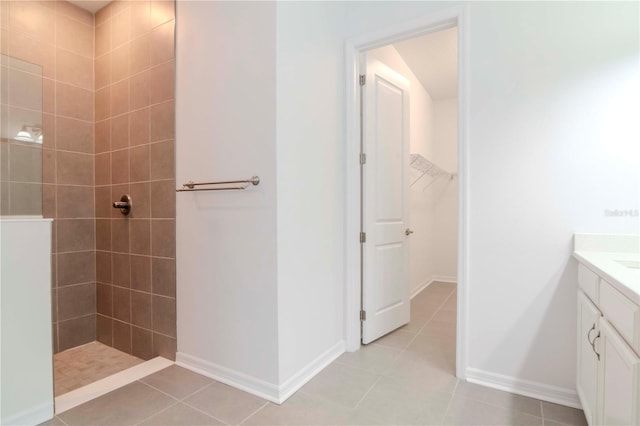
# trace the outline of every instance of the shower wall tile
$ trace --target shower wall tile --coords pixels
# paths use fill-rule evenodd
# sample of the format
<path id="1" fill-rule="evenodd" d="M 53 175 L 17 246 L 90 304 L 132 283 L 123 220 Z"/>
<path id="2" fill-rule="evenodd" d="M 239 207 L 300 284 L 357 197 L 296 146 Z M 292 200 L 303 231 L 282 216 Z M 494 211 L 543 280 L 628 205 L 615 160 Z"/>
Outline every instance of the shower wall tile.
<path id="1" fill-rule="evenodd" d="M 62 218 L 92 218 L 95 216 L 94 209 L 94 192 L 93 187 L 85 186 L 79 186 L 57 185 L 57 217 Z"/>
<path id="2" fill-rule="evenodd" d="M 111 250 L 111 223 L 110 219 L 96 219 L 95 232 L 95 246 L 96 250 Z"/>
<path id="3" fill-rule="evenodd" d="M 112 283 L 112 256 L 111 252 L 96 250 L 96 278 L 98 282 L 105 283 Z"/>
<path id="4" fill-rule="evenodd" d="M 107 200 L 102 186 L 96 187 L 96 214 L 100 217 L 111 217 L 111 251 L 97 253 L 110 253 L 112 265 L 110 280 L 113 295 L 112 316 L 99 315 L 102 329 L 98 333 L 102 342 L 111 339 L 112 346 L 146 359 L 158 354 L 174 360 L 176 347 L 175 330 L 175 179 L 175 115 L 174 2 L 111 2 L 96 17 L 96 103 L 96 183 L 107 181 L 107 169 L 111 180 L 111 199 Z M 112 202 L 125 193 L 132 195 L 133 207 L 130 215 L 124 216 L 110 207 L 99 207 L 98 203 Z M 106 222 L 96 224 L 96 245 L 106 250 L 106 231 L 97 231 L 106 227 Z M 110 168 L 106 165 L 110 154 Z"/>
<path id="5" fill-rule="evenodd" d="M 43 71 L 43 76 L 51 79 L 55 78 L 55 47 L 49 44 L 53 39 L 43 40 L 38 40 L 29 34 L 20 32 L 8 32 L 3 38 L 3 41 L 7 43 L 8 52 L 6 54 L 30 63 L 42 65 Z"/>
<path id="6" fill-rule="evenodd" d="M 93 108 L 94 100 L 93 91 L 63 83 L 57 81 L 56 86 L 56 114 L 67 117 L 87 121 L 93 121 Z"/>
<path id="7" fill-rule="evenodd" d="M 56 149 L 56 126 L 55 121 L 56 119 L 55 115 L 51 114 L 43 113 L 43 148 L 50 149 Z"/>
<path id="8" fill-rule="evenodd" d="M 76 185 L 93 186 L 94 182 L 94 156 L 90 154 L 84 154 L 62 151 L 58 151 L 57 156 L 57 175 L 56 179 L 58 184 L 69 184 Z"/>
<path id="9" fill-rule="evenodd" d="M 51 10 L 36 2 L 13 1 L 9 3 L 9 31 L 24 32 L 37 39 L 43 41 L 52 40 L 55 34 L 54 16 Z"/>
<path id="10" fill-rule="evenodd" d="M 64 252 L 89 251 L 95 249 L 95 232 L 94 219 L 60 219 L 57 221 L 57 252 Z"/>
<path id="11" fill-rule="evenodd" d="M 110 316 L 96 315 L 96 340 L 104 344 L 109 346 L 113 346 L 113 341 L 112 336 L 113 332 L 112 327 L 112 320 Z"/>
<path id="12" fill-rule="evenodd" d="M 150 360 L 153 356 L 152 333 L 149 329 L 144 329 L 136 326 L 132 326 L 132 355 L 145 360 Z"/>
<path id="13" fill-rule="evenodd" d="M 59 47 L 89 58 L 93 58 L 93 26 L 78 21 L 63 15 L 56 15 L 56 41 Z"/>
<path id="14" fill-rule="evenodd" d="M 113 316 L 113 286 L 108 284 L 96 283 L 96 291 L 97 313 L 107 316 Z"/>
<path id="15" fill-rule="evenodd" d="M 58 288 L 58 319 L 61 321 L 72 319 L 88 315 L 94 314 L 96 310 L 96 290 L 95 283 L 83 284 Z"/>
<path id="16" fill-rule="evenodd" d="M 150 141 L 153 142 L 157 141 L 170 140 L 174 139 L 175 129 L 175 106 L 173 101 L 169 101 L 160 104 L 152 105 L 150 109 Z"/>
<path id="17" fill-rule="evenodd" d="M 150 74 L 150 85 L 155 89 L 150 92 L 150 103 L 153 104 L 169 100 L 174 99 L 175 95 L 175 62 L 172 60 L 170 61 L 152 68 Z"/>
<path id="18" fill-rule="evenodd" d="M 82 56 L 66 50 L 58 48 L 56 52 L 56 80 L 93 91 L 93 61 L 92 57 Z"/>
<path id="19" fill-rule="evenodd" d="M 82 23 L 93 27 L 93 15 L 89 12 L 83 9 L 77 7 L 66 1 L 55 1 L 55 6 L 56 14 L 65 15 Z"/>
<path id="20" fill-rule="evenodd" d="M 54 218 L 56 210 L 56 192 L 55 185 L 44 184 L 42 185 L 43 207 L 43 217 L 48 218 Z"/>
<path id="21" fill-rule="evenodd" d="M 61 150 L 88 153 L 94 153 L 94 127 L 92 122 L 57 116 L 56 121 L 56 136 L 57 148 Z"/>
<path id="22" fill-rule="evenodd" d="M 82 252 L 57 253 L 57 286 L 62 287 L 71 285 L 91 282 L 95 281 L 96 271 L 96 259 L 94 251 L 86 251 Z"/>
<path id="23" fill-rule="evenodd" d="M 98 154 L 95 157 L 95 185 L 109 185 L 111 182 L 111 154 L 107 152 L 108 153 Z"/>
<path id="24" fill-rule="evenodd" d="M 59 322 L 58 325 L 58 350 L 61 351 L 90 342 L 95 340 L 96 334 L 96 314 L 87 315 L 87 316 Z"/>
<path id="25" fill-rule="evenodd" d="M 111 205 L 112 201 L 111 192 L 111 186 L 99 186 L 95 188 L 95 214 L 97 218 L 110 218 L 113 210 L 114 210 Z"/>
<path id="26" fill-rule="evenodd" d="M 151 292 L 151 257 L 147 256 L 131 255 L 131 288 L 135 290 L 147 292 Z"/>

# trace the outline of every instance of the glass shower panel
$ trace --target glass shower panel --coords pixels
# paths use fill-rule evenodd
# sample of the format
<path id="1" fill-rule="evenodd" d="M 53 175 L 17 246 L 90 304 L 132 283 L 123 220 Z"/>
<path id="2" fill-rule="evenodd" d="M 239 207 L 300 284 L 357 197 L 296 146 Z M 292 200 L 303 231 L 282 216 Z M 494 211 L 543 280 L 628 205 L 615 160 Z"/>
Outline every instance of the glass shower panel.
<path id="1" fill-rule="evenodd" d="M 43 143 L 42 114 L 42 67 L 5 55 L 0 55 L 0 216 L 42 216 L 42 147 Z"/>

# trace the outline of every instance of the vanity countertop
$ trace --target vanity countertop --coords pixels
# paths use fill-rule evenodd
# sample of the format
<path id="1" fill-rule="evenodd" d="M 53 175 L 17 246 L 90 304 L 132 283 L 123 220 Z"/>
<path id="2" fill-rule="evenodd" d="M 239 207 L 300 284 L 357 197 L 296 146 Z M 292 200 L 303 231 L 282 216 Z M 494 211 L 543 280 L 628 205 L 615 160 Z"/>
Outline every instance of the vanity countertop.
<path id="1" fill-rule="evenodd" d="M 640 235 L 616 235 L 594 234 L 575 234 L 574 257 L 579 261 L 602 277 L 619 291 L 635 303 L 640 305 Z"/>

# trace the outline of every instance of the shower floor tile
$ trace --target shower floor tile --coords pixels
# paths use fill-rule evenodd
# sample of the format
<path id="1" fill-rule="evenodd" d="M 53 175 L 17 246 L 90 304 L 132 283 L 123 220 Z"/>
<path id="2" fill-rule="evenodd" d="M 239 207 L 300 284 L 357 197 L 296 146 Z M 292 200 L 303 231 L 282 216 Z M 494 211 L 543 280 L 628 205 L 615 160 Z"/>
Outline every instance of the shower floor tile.
<path id="1" fill-rule="evenodd" d="M 93 342 L 58 353 L 54 355 L 54 391 L 56 397 L 66 393 L 144 362 L 143 360 L 98 342 Z"/>

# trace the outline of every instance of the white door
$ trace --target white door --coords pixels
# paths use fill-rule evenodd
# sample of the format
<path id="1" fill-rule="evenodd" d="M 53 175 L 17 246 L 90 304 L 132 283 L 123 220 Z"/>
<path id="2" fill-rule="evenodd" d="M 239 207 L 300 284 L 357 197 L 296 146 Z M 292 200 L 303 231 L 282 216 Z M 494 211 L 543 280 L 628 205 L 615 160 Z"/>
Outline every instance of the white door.
<path id="1" fill-rule="evenodd" d="M 363 244 L 363 308 L 365 317 L 362 330 L 362 342 L 366 344 L 409 322 L 410 313 L 408 271 L 408 243 L 409 183 L 408 178 L 409 156 L 409 81 L 378 61 L 368 60 L 366 64 L 366 82 L 363 87 L 364 150 L 366 155 L 366 161 L 363 167 L 363 221 L 366 240 Z"/>

